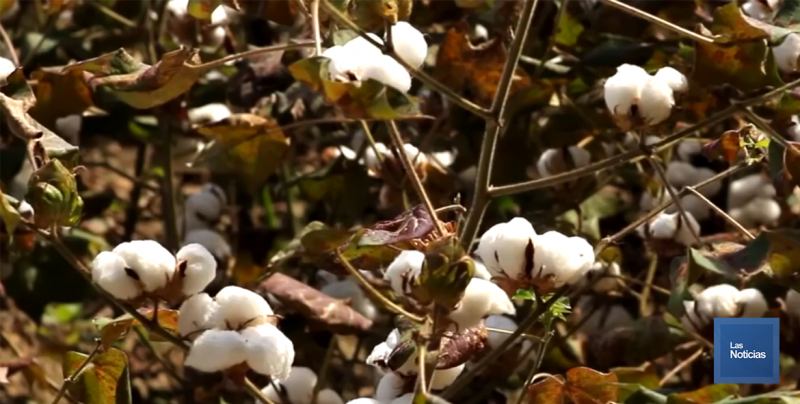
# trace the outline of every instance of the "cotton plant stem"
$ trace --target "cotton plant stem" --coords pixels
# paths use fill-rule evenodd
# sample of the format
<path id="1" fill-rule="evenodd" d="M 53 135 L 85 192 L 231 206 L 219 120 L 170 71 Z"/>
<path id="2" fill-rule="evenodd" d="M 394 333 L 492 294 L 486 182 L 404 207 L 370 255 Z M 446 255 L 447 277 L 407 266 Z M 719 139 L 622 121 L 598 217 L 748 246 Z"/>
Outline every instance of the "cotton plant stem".
<path id="1" fill-rule="evenodd" d="M 490 327 L 485 327 L 486 330 L 490 332 L 496 332 L 502 334 L 510 335 L 513 334 L 513 331 L 502 329 Z M 545 340 L 540 337 L 536 336 L 524 333 L 519 336 L 522 338 L 533 341 L 540 342 L 544 341 Z"/>
<path id="2" fill-rule="evenodd" d="M 244 383 L 245 390 L 252 396 L 258 400 L 265 404 L 276 404 L 271 400 L 256 386 L 249 379 L 245 378 Z"/>
<path id="3" fill-rule="evenodd" d="M 515 35 L 509 49 L 508 54 L 490 110 L 490 119 L 487 119 L 478 161 L 473 198 L 466 219 L 459 235 L 461 241 L 465 248 L 469 249 L 476 236 L 486 209 L 491 200 L 490 189 L 493 161 L 496 149 L 497 138 L 504 126 L 505 111 L 511 87 L 513 76 L 517 68 L 520 56 L 527 38 L 538 0 L 526 0 L 523 5 L 515 31 Z"/>
<path id="4" fill-rule="evenodd" d="M 459 95 L 454 91 L 423 72 L 409 65 L 393 51 L 388 54 L 395 59 L 408 70 L 410 74 L 421 81 L 426 85 L 437 91 L 451 101 L 476 115 L 485 119 L 489 119 L 490 115 L 489 111 Z M 363 38 L 373 45 L 381 49 L 385 48 L 384 44 L 378 42 L 336 8 L 327 0 L 320 0 L 321 7 L 337 22 L 356 32 Z"/>
<path id="5" fill-rule="evenodd" d="M 659 382 L 659 387 L 663 387 L 669 380 L 696 360 L 701 356 L 704 350 L 704 347 L 700 347 L 697 351 L 687 358 L 681 362 L 674 368 L 667 373 Z"/>
<path id="6" fill-rule="evenodd" d="M 658 255 L 651 253 L 645 280 L 643 283 L 643 287 L 639 301 L 639 307 L 640 317 L 646 317 L 650 315 L 650 311 L 648 308 L 648 302 L 653 282 L 658 266 Z"/>
<path id="7" fill-rule="evenodd" d="M 314 37 L 315 55 L 319 57 L 322 53 L 320 27 L 319 10 L 319 6 L 320 0 L 312 0 L 311 7 L 312 21 L 313 39 Z"/>
<path id="8" fill-rule="evenodd" d="M 694 41 L 707 43 L 709 44 L 714 43 L 714 39 L 683 28 L 662 19 L 658 17 L 643 11 L 617 0 L 600 0 L 600 2 L 623 11 L 634 16 L 644 19 L 654 24 L 670 30 Z"/>
<path id="9" fill-rule="evenodd" d="M 517 404 L 522 404 L 524 400 L 527 396 L 526 392 L 528 388 L 533 383 L 537 373 L 540 368 L 547 350 L 547 346 L 553 335 L 553 330 L 547 330 L 543 342 L 540 344 L 534 364 L 527 377 L 517 401 Z"/>
<path id="10" fill-rule="evenodd" d="M 90 353 L 78 367 L 69 375 L 65 378 L 63 383 L 60 389 L 56 393 L 56 395 L 53 400 L 51 404 L 58 404 L 63 396 L 64 396 L 70 384 L 74 383 L 77 378 L 80 374 L 94 359 L 100 351 L 102 344 L 99 338 L 94 348 Z"/>
<path id="11" fill-rule="evenodd" d="M 689 230 L 698 246 L 703 243 L 701 240 L 695 229 L 690 224 L 689 213 L 685 210 L 678 194 L 669 183 L 667 179 L 666 173 L 659 160 L 649 155 L 648 159 L 655 170 L 662 184 L 668 192 L 673 203 L 676 207 L 680 216 Z"/>
<path id="12" fill-rule="evenodd" d="M 4 27 L 1 21 L 0 23 L 0 36 L 8 49 L 8 53 L 11 61 L 13 62 L 16 67 L 20 67 L 20 62 L 12 41 Z"/>
<path id="13" fill-rule="evenodd" d="M 318 378 L 313 388 L 311 403 L 309 404 L 317 404 L 318 394 L 325 384 L 327 379 L 327 374 L 336 349 L 336 338 L 334 334 L 331 338 L 328 344 L 322 364 L 318 373 Z"/>
<path id="14" fill-rule="evenodd" d="M 355 277 L 364 289 L 380 303 L 393 312 L 407 317 L 413 321 L 420 323 L 424 320 L 420 317 L 409 312 L 390 300 L 373 287 L 369 282 L 358 270 L 354 268 L 344 256 L 337 250 L 335 253 L 337 258 L 351 275 Z"/>
<path id="15" fill-rule="evenodd" d="M 297 43 L 277 45 L 255 49 L 231 55 L 215 60 L 204 63 L 196 66 L 188 65 L 186 67 L 197 70 L 204 71 L 221 66 L 228 62 L 264 54 L 273 52 L 291 50 L 304 48 L 315 47 L 315 42 L 307 41 Z"/>
<path id="16" fill-rule="evenodd" d="M 722 217 L 730 224 L 738 230 L 750 240 L 754 240 L 755 236 L 751 233 L 742 225 L 734 219 L 723 210 L 714 204 L 698 191 L 692 187 L 685 187 L 688 192 L 693 194 L 706 204 L 713 210 Z"/>
<path id="17" fill-rule="evenodd" d="M 411 160 L 405 150 L 403 140 L 401 139 L 399 131 L 395 122 L 390 120 L 386 122 L 392 143 L 403 166 L 406 172 L 407 177 L 410 179 L 419 199 L 424 205 L 433 220 L 435 228 L 439 235 L 442 236 L 446 234 L 443 225 L 439 220 L 435 209 L 427 194 L 420 178 Z"/>

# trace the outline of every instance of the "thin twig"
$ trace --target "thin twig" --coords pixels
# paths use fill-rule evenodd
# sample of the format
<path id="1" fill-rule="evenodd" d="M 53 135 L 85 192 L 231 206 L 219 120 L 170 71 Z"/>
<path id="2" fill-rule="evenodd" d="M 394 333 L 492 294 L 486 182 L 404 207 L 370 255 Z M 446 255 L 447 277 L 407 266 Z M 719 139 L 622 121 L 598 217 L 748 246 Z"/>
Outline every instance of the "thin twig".
<path id="1" fill-rule="evenodd" d="M 327 379 L 327 374 L 337 345 L 335 335 L 330 340 L 323 359 L 322 364 L 318 373 L 318 378 L 314 386 L 310 404 L 316 404 L 320 390 L 324 387 Z"/>
<path id="2" fill-rule="evenodd" d="M 229 62 L 241 59 L 259 55 L 272 52 L 291 50 L 311 47 L 315 46 L 314 42 L 298 42 L 300 43 L 278 45 L 250 50 L 227 56 L 219 59 L 194 66 L 187 65 L 188 68 L 205 71 L 211 69 L 221 66 Z"/>
<path id="3" fill-rule="evenodd" d="M 8 52 L 11 60 L 16 67 L 20 67 L 20 62 L 12 41 L 8 34 L 4 28 L 2 22 L 0 22 L 0 35 L 5 44 L 8 49 Z"/>
<path id="4" fill-rule="evenodd" d="M 337 249 L 336 254 L 337 258 L 351 275 L 355 277 L 364 289 L 379 302 L 392 311 L 396 313 L 407 317 L 413 321 L 420 323 L 424 320 L 420 317 L 415 315 L 407 311 L 387 298 L 372 286 L 357 269 L 355 269 L 343 255 Z"/>
<path id="5" fill-rule="evenodd" d="M 476 236 L 486 209 L 491 199 L 490 188 L 493 164 L 497 139 L 504 125 L 505 111 L 513 76 L 517 68 L 520 56 L 527 38 L 538 0 L 526 0 L 523 6 L 517 26 L 515 30 L 515 35 L 509 49 L 508 54 L 497 89 L 494 96 L 490 112 L 491 117 L 487 120 L 480 151 L 474 188 L 474 194 L 467 216 L 459 234 L 461 241 L 465 248 L 469 248 Z"/>
<path id="6" fill-rule="evenodd" d="M 643 288 L 640 296 L 639 309 L 641 317 L 647 317 L 650 313 L 648 310 L 648 302 L 651 288 L 658 266 L 658 254 L 649 254 L 651 255 L 645 280 L 643 283 Z"/>
<path id="7" fill-rule="evenodd" d="M 682 370 L 688 366 L 700 357 L 704 351 L 704 347 L 700 347 L 697 351 L 687 358 L 681 362 L 674 368 L 667 373 L 659 382 L 659 387 L 663 387 L 670 379 Z"/>
<path id="8" fill-rule="evenodd" d="M 698 191 L 692 187 L 686 187 L 687 191 L 693 194 L 706 204 L 713 210 L 722 217 L 730 224 L 751 240 L 755 240 L 755 236 L 751 233 L 742 225 L 734 219 L 723 210 L 717 206 Z"/>
<path id="9" fill-rule="evenodd" d="M 399 131 L 395 122 L 390 120 L 386 122 L 392 143 L 396 150 L 400 160 L 404 168 L 407 173 L 407 177 L 410 179 L 419 199 L 424 205 L 433 220 L 435 228 L 439 235 L 446 235 L 443 225 L 439 220 L 435 209 L 427 194 L 420 178 L 413 164 L 405 150 L 403 140 L 401 139 Z"/>
<path id="10" fill-rule="evenodd" d="M 245 389 L 255 398 L 265 404 L 276 404 L 271 400 L 256 386 L 248 379 L 246 378 L 244 379 L 245 385 Z"/>
<path id="11" fill-rule="evenodd" d="M 69 375 L 65 378 L 63 383 L 61 387 L 57 392 L 51 404 L 58 404 L 66 392 L 70 384 L 74 383 L 77 378 L 80 374 L 93 360 L 100 351 L 102 347 L 102 343 L 99 338 L 94 348 L 90 353 L 78 367 Z"/>
<path id="12" fill-rule="evenodd" d="M 652 156 L 648 156 L 648 159 L 653 167 L 662 184 L 670 195 L 673 203 L 676 207 L 680 216 L 683 220 L 684 224 L 689 230 L 695 241 L 699 246 L 702 242 L 694 227 L 690 225 L 689 213 L 685 210 L 678 194 L 669 183 L 664 169 L 656 158 Z"/>
<path id="13" fill-rule="evenodd" d="M 622 275 L 606 274 L 605 277 L 609 277 L 619 279 L 625 282 L 629 282 L 643 286 L 647 283 L 638 279 Z M 656 285 L 651 284 L 650 287 L 652 290 L 662 294 L 669 297 L 672 293 L 668 290 L 663 288 Z"/>
<path id="14" fill-rule="evenodd" d="M 319 13 L 319 6 L 320 0 L 312 0 L 311 8 L 312 20 L 312 26 L 314 42 L 315 50 L 315 55 L 318 56 L 322 55 L 321 41 Z"/>
<path id="15" fill-rule="evenodd" d="M 599 0 L 605 4 L 614 7 L 632 15 L 643 19 L 684 36 L 697 42 L 714 43 L 714 39 L 696 33 L 671 23 L 660 18 L 617 0 Z"/>
<path id="16" fill-rule="evenodd" d="M 138 25 L 134 22 L 111 9 L 95 0 L 96 1 L 88 1 L 89 5 L 93 7 L 103 14 L 125 26 L 131 28 L 138 28 Z"/>

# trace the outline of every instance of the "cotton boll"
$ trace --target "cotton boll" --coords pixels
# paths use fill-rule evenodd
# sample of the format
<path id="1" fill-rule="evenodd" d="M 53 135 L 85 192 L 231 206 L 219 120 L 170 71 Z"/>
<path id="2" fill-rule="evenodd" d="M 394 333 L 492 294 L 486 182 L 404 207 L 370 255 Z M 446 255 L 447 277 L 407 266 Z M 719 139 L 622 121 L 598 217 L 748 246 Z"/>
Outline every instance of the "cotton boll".
<path id="1" fill-rule="evenodd" d="M 143 293 L 140 285 L 137 280 L 129 275 L 126 270 L 126 263 L 120 256 L 113 252 L 104 251 L 96 256 L 91 265 L 91 269 L 92 281 L 101 288 L 115 297 L 122 300 L 127 300 L 134 299 Z"/>
<path id="2" fill-rule="evenodd" d="M 409 91 L 411 86 L 411 78 L 407 70 L 393 58 L 387 55 L 381 55 L 372 61 L 372 63 L 365 67 L 361 80 L 374 79 L 386 85 L 394 88 L 401 92 L 405 93 Z"/>
<path id="3" fill-rule="evenodd" d="M 373 149 L 373 147 L 367 147 L 365 151 L 364 158 L 365 165 L 368 170 L 375 172 L 379 172 L 381 168 L 381 164 L 380 160 L 378 156 L 384 157 L 391 154 L 390 150 L 389 150 L 385 144 L 378 142 Z"/>
<path id="4" fill-rule="evenodd" d="M 227 24 L 231 21 L 228 12 L 228 7 L 221 5 L 215 8 L 210 17 L 211 25 L 222 25 Z"/>
<path id="5" fill-rule="evenodd" d="M 645 70 L 638 66 L 627 64 L 623 64 L 617 68 L 616 74 L 606 80 L 604 87 L 604 96 L 607 107 L 612 114 L 617 115 L 631 115 L 633 106 L 638 104 L 641 96 L 642 89 L 651 76 Z"/>
<path id="6" fill-rule="evenodd" d="M 232 113 L 227 105 L 222 103 L 210 103 L 199 107 L 189 109 L 187 113 L 189 121 L 193 124 L 206 124 L 218 122 L 231 116 Z M 223 30 L 223 36 L 224 34 L 224 28 Z"/>
<path id="7" fill-rule="evenodd" d="M 717 175 L 714 171 L 704 167 L 696 167 L 684 161 L 673 161 L 668 164 L 666 172 L 667 181 L 673 188 L 680 189 L 686 186 L 691 186 L 709 179 Z M 712 197 L 720 191 L 721 187 L 721 183 L 717 181 L 709 184 L 697 190 L 706 197 Z"/>
<path id="8" fill-rule="evenodd" d="M 462 372 L 465 366 L 464 363 L 460 365 L 452 368 L 444 369 L 439 369 L 435 370 L 430 383 L 430 389 L 435 390 L 442 390 L 450 386 Z"/>
<path id="9" fill-rule="evenodd" d="M 562 149 L 548 149 L 543 152 L 537 161 L 536 167 L 538 172 L 541 177 L 547 177 L 563 173 L 572 168 L 579 168 L 588 165 L 591 159 L 590 153 L 586 150 L 576 146 L 570 146 L 568 149 L 571 156 L 573 167 L 568 167 Z"/>
<path id="10" fill-rule="evenodd" d="M 212 320 L 218 308 L 217 304 L 207 293 L 201 293 L 190 297 L 183 302 L 179 308 L 178 325 L 178 331 L 180 335 L 184 337 L 196 332 L 222 326 L 218 324 L 213 324 Z"/>
<path id="11" fill-rule="evenodd" d="M 775 194 L 775 189 L 773 185 L 760 174 L 752 174 L 730 182 L 728 196 L 728 208 L 732 208 L 741 207 L 751 200 L 759 196 L 768 197 L 773 197 Z"/>
<path id="12" fill-rule="evenodd" d="M 556 231 L 550 231 L 537 237 L 535 241 L 534 260 L 532 277 L 542 279 L 550 279 L 556 288 L 567 284 L 573 284 L 581 280 L 591 268 L 595 260 L 593 249 L 587 241 L 579 237 L 568 237 Z"/>
<path id="13" fill-rule="evenodd" d="M 216 275 L 217 263 L 214 257 L 206 248 L 199 244 L 189 244 L 181 248 L 176 255 L 177 264 L 180 274 L 183 278 L 182 283 L 182 291 L 184 295 L 189 296 L 203 291 L 214 279 Z"/>
<path id="14" fill-rule="evenodd" d="M 252 291 L 236 286 L 227 286 L 217 293 L 215 300 L 219 306 L 219 310 L 215 314 L 214 324 L 227 324 L 227 328 L 232 329 L 237 329 L 241 328 L 254 319 L 272 315 L 273 311 L 264 298 Z"/>
<path id="15" fill-rule="evenodd" d="M 174 16 L 178 18 L 186 16 L 188 13 L 188 6 L 189 0 L 169 0 L 166 6 L 166 10 Z"/>
<path id="16" fill-rule="evenodd" d="M 417 167 L 427 164 L 427 156 L 423 153 L 421 153 L 419 149 L 411 144 L 405 143 L 403 146 L 405 152 L 410 161 Z"/>
<path id="17" fill-rule="evenodd" d="M 375 399 L 382 403 L 389 402 L 403 394 L 406 382 L 401 376 L 393 372 L 387 372 L 380 380 L 376 388 L 374 396 Z"/>
<path id="18" fill-rule="evenodd" d="M 199 244 L 211 253 L 218 263 L 225 264 L 230 258 L 232 254 L 231 247 L 222 235 L 214 230 L 206 229 L 198 229 L 188 232 L 183 242 L 184 246 L 191 244 Z"/>
<path id="19" fill-rule="evenodd" d="M 488 315 L 499 314 L 516 314 L 516 309 L 506 293 L 498 286 L 491 282 L 476 278 L 473 278 L 465 289 L 463 297 L 454 310 L 448 316 L 457 326 L 459 331 L 477 326 L 481 323 L 482 318 Z"/>
<path id="20" fill-rule="evenodd" d="M 738 303 L 739 295 L 738 289 L 733 286 L 725 284 L 721 284 L 708 287 L 696 297 L 696 309 L 697 313 L 706 319 L 712 319 L 717 317 L 726 318 L 734 317 L 738 316 L 740 307 Z"/>
<path id="21" fill-rule="evenodd" d="M 800 293 L 792 289 L 789 289 L 785 298 L 785 309 L 787 313 L 792 317 L 796 319 L 800 319 Z"/>
<path id="22" fill-rule="evenodd" d="M 747 0 L 741 7 L 742 12 L 748 16 L 763 21 L 769 21 L 774 18 L 777 12 L 777 8 L 772 8 L 770 4 L 765 4 L 758 0 Z M 778 6 L 777 1 L 773 3 L 776 7 Z"/>
<path id="23" fill-rule="evenodd" d="M 209 330 L 202 333 L 193 343 L 185 360 L 185 366 L 191 367 L 204 372 L 214 372 L 224 370 L 246 361 L 248 356 L 246 345 L 245 337 L 237 332 L 228 330 Z"/>
<path id="24" fill-rule="evenodd" d="M 393 291 L 400 296 L 409 296 L 412 292 L 412 288 L 413 280 L 418 277 L 425 259 L 424 253 L 413 250 L 404 250 L 393 261 L 386 270 L 384 277 L 385 280 L 389 281 Z"/>
<path id="25" fill-rule="evenodd" d="M 317 376 L 314 371 L 306 367 L 291 367 L 291 370 L 287 378 L 279 383 L 275 383 L 281 386 L 287 397 L 292 404 L 310 404 L 312 400 L 313 390 L 317 382 Z M 280 403 L 280 396 L 271 383 L 266 388 L 262 390 L 268 397 L 277 403 Z"/>
<path id="26" fill-rule="evenodd" d="M 763 295 L 759 290 L 753 288 L 750 288 L 739 291 L 737 302 L 742 311 L 741 318 L 760 318 L 768 311 L 768 305 Z"/>
<path id="27" fill-rule="evenodd" d="M 793 33 L 789 33 L 779 45 L 772 47 L 772 51 L 775 58 L 776 65 L 781 72 L 786 73 L 791 73 L 797 70 L 797 62 L 800 57 L 800 35 Z"/>
<path id="28" fill-rule="evenodd" d="M 485 319 L 485 326 L 488 328 L 492 328 L 506 330 L 512 332 L 516 330 L 518 326 L 514 320 L 502 315 L 491 315 Z M 488 332 L 487 343 L 490 348 L 495 348 L 501 345 L 509 336 L 509 334 L 490 330 Z"/>
<path id="29" fill-rule="evenodd" d="M 684 75 L 672 67 L 663 67 L 657 71 L 654 77 L 663 82 L 674 92 L 684 92 L 688 90 L 688 81 L 685 75 Z"/>
<path id="30" fill-rule="evenodd" d="M 390 348 L 386 341 L 375 346 L 371 352 L 365 360 L 366 364 L 377 367 L 385 371 L 389 371 L 385 366 L 385 365 L 391 355 L 393 348 Z"/>
<path id="31" fill-rule="evenodd" d="M 5 84 L 8 76 L 16 70 L 16 66 L 11 60 L 1 57 L 0 58 L 0 84 Z"/>
<path id="32" fill-rule="evenodd" d="M 431 153 L 433 160 L 443 167 L 448 167 L 452 165 L 455 161 L 457 156 L 457 151 L 442 151 L 436 152 Z"/>
<path id="33" fill-rule="evenodd" d="M 398 21 L 395 25 L 391 27 L 392 37 L 393 42 L 392 44 L 397 55 L 414 68 L 417 69 L 422 66 L 427 56 L 428 50 L 428 46 L 422 33 L 410 24 L 404 21 Z"/>
<path id="34" fill-rule="evenodd" d="M 702 153 L 703 144 L 699 142 L 695 141 L 687 140 L 679 142 L 676 148 L 676 153 L 680 159 L 687 162 L 695 155 Z"/>
<path id="35" fill-rule="evenodd" d="M 639 115 L 646 124 L 651 125 L 656 125 L 666 120 L 670 115 L 673 107 L 675 103 L 672 89 L 666 83 L 661 80 L 652 77 L 644 83 L 641 93 L 641 99 L 639 103 Z"/>
<path id="36" fill-rule="evenodd" d="M 366 58 L 373 59 L 382 55 L 382 51 L 377 47 L 361 36 L 357 36 L 346 43 L 343 47 L 350 55 L 356 54 L 364 56 Z M 367 35 L 376 42 L 382 45 L 384 41 L 375 34 L 369 33 Z"/>
<path id="37" fill-rule="evenodd" d="M 688 226 L 679 213 L 669 213 L 663 212 L 651 220 L 647 228 L 649 237 L 662 240 L 673 240 L 681 245 L 689 246 L 694 244 L 694 238 L 692 230 L 698 235 L 700 232 L 700 226 L 691 214 L 687 212 Z"/>
<path id="38" fill-rule="evenodd" d="M 779 219 L 781 212 L 781 207 L 775 200 L 768 198 L 763 198 L 759 197 L 750 201 L 740 208 L 736 208 L 730 209 L 729 214 L 732 218 L 741 224 L 746 227 L 755 227 L 759 225 L 767 225 L 772 224 Z"/>
<path id="39" fill-rule="evenodd" d="M 79 114 L 74 114 L 56 119 L 55 124 L 57 133 L 63 138 L 73 144 L 77 144 L 78 143 L 82 125 L 83 117 Z"/>
<path id="40" fill-rule="evenodd" d="M 247 363 L 252 370 L 256 372 L 270 377 L 274 380 L 286 380 L 290 373 L 295 354 L 294 348 L 291 340 L 289 339 L 273 325 L 268 323 L 253 327 L 248 327 L 241 331 L 241 335 L 245 340 Z"/>
<path id="41" fill-rule="evenodd" d="M 620 266 L 615 262 L 605 263 L 601 261 L 597 261 L 592 267 L 592 271 L 598 274 L 601 278 L 599 279 L 593 284 L 592 289 L 595 293 L 601 294 L 605 294 L 617 289 L 619 286 L 616 276 L 620 276 L 621 272 Z"/>
<path id="42" fill-rule="evenodd" d="M 338 393 L 331 389 L 321 389 L 318 394 L 316 403 L 321 404 L 344 404 L 344 401 Z"/>
<path id="43" fill-rule="evenodd" d="M 490 272 L 489 272 L 484 264 L 479 259 L 473 258 L 474 268 L 473 277 L 486 280 L 491 280 L 492 276 Z"/>
<path id="44" fill-rule="evenodd" d="M 363 397 L 365 398 L 359 398 L 352 400 L 348 401 L 347 404 L 386 404 L 372 398 Z"/>
<path id="45" fill-rule="evenodd" d="M 489 272 L 494 276 L 503 276 L 518 280 L 526 276 L 525 272 L 528 250 L 533 250 L 533 239 L 536 234 L 531 224 L 525 218 L 517 217 L 508 222 L 495 225 L 483 234 L 478 245 L 477 252 Z"/>
<path id="46" fill-rule="evenodd" d="M 680 198 L 681 205 L 685 211 L 691 215 L 694 219 L 701 220 L 707 220 L 711 215 L 711 209 L 709 205 L 697 196 L 693 194 L 689 194 Z M 675 213 L 679 212 L 677 206 L 673 204 L 667 210 L 668 213 Z"/>
<path id="47" fill-rule="evenodd" d="M 134 241 L 123 243 L 114 248 L 112 252 L 118 255 L 124 260 L 126 267 L 131 269 L 135 273 L 145 292 L 151 293 L 163 288 L 172 277 L 175 270 L 175 258 L 171 253 L 157 242 L 152 240 L 134 240 Z"/>
<path id="48" fill-rule="evenodd" d="M 695 332 L 699 332 L 708 324 L 707 320 L 699 316 L 698 315 L 695 310 L 696 305 L 694 301 L 684 301 L 685 314 L 681 319 L 682 326 L 688 331 Z"/>
<path id="49" fill-rule="evenodd" d="M 700 235 L 700 228 L 699 224 L 691 213 L 687 211 L 686 214 L 687 223 L 679 213 L 675 213 L 678 224 L 678 228 L 675 237 L 676 242 L 685 246 L 689 246 L 694 245 L 695 241 L 694 234 Z"/>

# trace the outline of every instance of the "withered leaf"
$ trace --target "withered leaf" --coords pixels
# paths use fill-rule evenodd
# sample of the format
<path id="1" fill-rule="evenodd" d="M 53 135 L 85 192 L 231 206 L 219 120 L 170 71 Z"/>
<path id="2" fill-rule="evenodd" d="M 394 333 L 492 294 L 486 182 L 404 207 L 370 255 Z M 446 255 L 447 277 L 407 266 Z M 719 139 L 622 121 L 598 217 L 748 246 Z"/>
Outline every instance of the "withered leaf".
<path id="1" fill-rule="evenodd" d="M 484 349 L 488 337 L 488 333 L 482 323 L 480 326 L 470 328 L 454 333 L 450 331 L 444 333 L 440 345 L 436 367 L 438 369 L 446 369 L 458 366 L 470 360 L 476 354 Z"/>
<path id="2" fill-rule="evenodd" d="M 586 367 L 579 367 L 568 370 L 565 378 L 559 375 L 548 378 L 529 387 L 527 393 L 527 404 L 563 404 L 566 396 L 575 404 L 603 404 L 619 401 L 619 393 L 617 376 L 612 373 L 605 374 Z"/>
<path id="3" fill-rule="evenodd" d="M 68 392 L 78 400 L 87 404 L 131 403 L 127 355 L 122 350 L 111 348 L 94 357 L 90 366 L 86 366 L 77 379 L 75 383 L 69 385 Z M 77 371 L 88 356 L 82 353 L 70 351 L 66 354 L 62 366 L 64 375 L 72 375 Z"/>
<path id="4" fill-rule="evenodd" d="M 36 98 L 36 105 L 30 110 L 30 114 L 38 121 L 47 127 L 54 128 L 56 119 L 74 114 L 80 114 L 93 105 L 91 91 L 87 83 L 90 74 L 77 70 L 61 72 L 59 68 L 43 68 L 32 73 L 31 78 L 38 82 L 35 92 Z"/>
<path id="5" fill-rule="evenodd" d="M 368 330 L 373 322 L 354 310 L 342 300 L 335 299 L 295 279 L 280 273 L 274 273 L 259 284 L 258 288 L 274 295 L 281 303 L 305 316 L 313 322 L 333 332 L 345 334 Z"/>
<path id="6" fill-rule="evenodd" d="M 99 330 L 100 340 L 105 348 L 109 348 L 119 339 L 127 334 L 128 330 L 132 327 L 142 325 L 128 313 L 114 319 L 98 319 L 94 320 L 95 324 Z M 177 334 L 178 326 L 178 311 L 169 309 L 160 308 L 158 311 L 158 324 L 166 330 Z M 136 310 L 146 318 L 152 320 L 155 311 L 151 308 L 147 307 Z M 157 334 L 151 334 L 150 338 L 154 340 L 159 340 Z"/>
<path id="7" fill-rule="evenodd" d="M 671 394 L 668 398 L 668 402 L 672 404 L 708 404 L 722 401 L 725 399 L 737 394 L 739 390 L 739 386 L 735 384 L 714 384 L 692 391 L 683 393 Z"/>
<path id="8" fill-rule="evenodd" d="M 383 245 L 392 244 L 415 239 L 420 239 L 430 233 L 434 228 L 433 220 L 423 204 L 419 204 L 404 212 L 392 219 L 375 223 L 371 228 L 366 228 L 364 234 L 358 241 L 358 246 L 379 245 Z"/>
<path id="9" fill-rule="evenodd" d="M 725 161 L 734 162 L 736 159 L 740 150 L 740 135 L 738 131 L 734 130 L 730 130 L 723 133 L 721 137 L 705 145 L 703 149 L 704 153 L 711 158 L 722 157 Z"/>

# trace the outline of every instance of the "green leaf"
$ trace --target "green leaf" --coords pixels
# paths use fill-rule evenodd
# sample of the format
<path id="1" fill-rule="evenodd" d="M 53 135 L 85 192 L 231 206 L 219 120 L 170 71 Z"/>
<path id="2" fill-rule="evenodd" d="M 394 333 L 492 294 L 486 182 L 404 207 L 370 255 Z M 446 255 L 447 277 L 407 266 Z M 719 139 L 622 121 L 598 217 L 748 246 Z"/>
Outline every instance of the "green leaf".
<path id="1" fill-rule="evenodd" d="M 765 237 L 769 242 L 769 256 L 768 261 L 773 275 L 779 278 L 789 278 L 796 279 L 800 273 L 800 231 L 784 229 L 779 230 L 765 231 L 760 234 L 758 238 Z"/>
<path id="2" fill-rule="evenodd" d="M 660 388 L 660 378 L 654 365 L 650 363 L 646 363 L 638 367 L 618 367 L 610 369 L 611 373 L 615 374 L 619 380 L 620 396 L 620 402 L 623 402 L 642 388 L 652 389 L 656 389 Z"/>
<path id="3" fill-rule="evenodd" d="M 21 220 L 21 216 L 17 210 L 10 202 L 7 195 L 1 192 L 0 193 L 0 215 L 6 227 L 8 234 L 13 234 L 17 226 Z"/>
<path id="4" fill-rule="evenodd" d="M 561 18 L 558 23 L 558 27 L 555 36 L 555 43 L 562 46 L 569 47 L 574 46 L 577 42 L 581 34 L 585 30 L 581 23 L 568 12 L 570 11 L 566 11 L 561 14 Z M 560 7 L 566 7 L 566 2 L 561 2 Z"/>
<path id="5" fill-rule="evenodd" d="M 70 394 L 78 400 L 86 404 L 130 403 L 130 389 L 129 374 L 126 370 L 128 366 L 127 358 L 124 352 L 115 348 L 110 349 L 95 356 L 91 363 L 87 365 L 77 378 L 75 382 L 68 387 Z M 63 374 L 72 375 L 89 356 L 78 352 L 68 352 L 63 360 Z"/>
<path id="6" fill-rule="evenodd" d="M 532 290 L 522 289 L 518 289 L 513 297 L 513 299 L 524 300 L 531 300 L 531 301 L 535 300 L 535 295 L 533 291 Z"/>
<path id="7" fill-rule="evenodd" d="M 100 333 L 100 339 L 105 349 L 109 349 L 116 341 L 125 335 L 131 327 L 142 325 L 128 313 L 114 319 L 102 318 L 95 319 L 94 322 Z M 178 326 L 178 311 L 174 310 L 162 308 L 158 310 L 158 325 L 168 331 L 177 334 Z M 149 320 L 153 318 L 153 308 L 141 308 L 137 311 Z M 151 340 L 162 340 L 155 334 L 150 334 Z"/>
<path id="8" fill-rule="evenodd" d="M 187 7 L 188 13 L 197 19 L 206 20 L 210 19 L 211 15 L 216 8 L 222 4 L 222 0 L 189 0 Z"/>
<path id="9" fill-rule="evenodd" d="M 720 402 L 737 394 L 738 390 L 738 385 L 732 384 L 713 384 L 697 390 L 684 393 L 670 394 L 667 398 L 667 404 L 707 404 Z"/>

